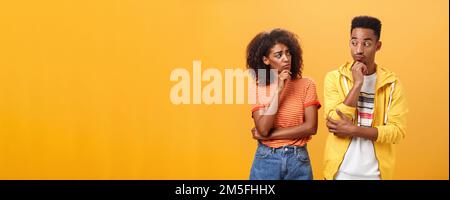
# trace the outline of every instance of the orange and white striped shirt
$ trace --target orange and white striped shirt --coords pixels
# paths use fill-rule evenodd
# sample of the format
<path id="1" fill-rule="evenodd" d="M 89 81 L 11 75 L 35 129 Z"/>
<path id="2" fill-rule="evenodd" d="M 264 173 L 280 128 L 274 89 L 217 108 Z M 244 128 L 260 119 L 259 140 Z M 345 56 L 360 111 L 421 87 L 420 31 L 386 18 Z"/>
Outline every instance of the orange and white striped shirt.
<path id="1" fill-rule="evenodd" d="M 280 95 L 278 109 L 274 121 L 274 128 L 283 128 L 299 126 L 304 123 L 305 108 L 309 106 L 315 106 L 322 107 L 318 99 L 315 82 L 311 79 L 306 77 L 302 78 L 293 80 L 290 79 L 286 80 L 285 87 Z M 267 146 L 275 148 L 288 145 L 303 146 L 311 139 L 311 136 L 303 138 L 293 139 L 260 140 L 261 142 Z M 266 97 L 262 98 L 258 95 L 258 90 L 273 88 L 275 84 L 272 84 L 268 86 L 260 86 L 256 87 L 256 103 L 252 107 L 252 112 L 265 108 L 269 105 L 271 98 Z M 264 94 L 270 95 L 269 92 Z"/>

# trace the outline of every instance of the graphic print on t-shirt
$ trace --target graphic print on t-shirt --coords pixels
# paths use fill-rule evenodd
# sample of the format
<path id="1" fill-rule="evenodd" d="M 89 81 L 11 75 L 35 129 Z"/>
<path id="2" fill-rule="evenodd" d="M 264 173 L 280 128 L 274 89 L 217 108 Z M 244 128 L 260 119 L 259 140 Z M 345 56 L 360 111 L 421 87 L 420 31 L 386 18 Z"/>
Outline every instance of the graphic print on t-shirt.
<path id="1" fill-rule="evenodd" d="M 359 95 L 357 110 L 358 108 L 358 126 L 369 127 L 371 127 L 373 119 L 374 99 L 375 94 L 374 93 L 360 92 L 360 97 Z"/>

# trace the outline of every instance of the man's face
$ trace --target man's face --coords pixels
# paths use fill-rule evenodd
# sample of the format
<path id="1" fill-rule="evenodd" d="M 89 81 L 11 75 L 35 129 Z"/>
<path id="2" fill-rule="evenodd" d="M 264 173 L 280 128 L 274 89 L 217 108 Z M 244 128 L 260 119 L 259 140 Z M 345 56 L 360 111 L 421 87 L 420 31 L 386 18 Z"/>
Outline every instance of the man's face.
<path id="1" fill-rule="evenodd" d="M 364 28 L 354 28 L 351 33 L 350 47 L 352 56 L 354 60 L 354 61 L 358 61 L 363 63 L 366 65 L 374 64 L 375 54 L 381 47 L 381 41 L 377 41 L 377 37 L 372 29 Z"/>

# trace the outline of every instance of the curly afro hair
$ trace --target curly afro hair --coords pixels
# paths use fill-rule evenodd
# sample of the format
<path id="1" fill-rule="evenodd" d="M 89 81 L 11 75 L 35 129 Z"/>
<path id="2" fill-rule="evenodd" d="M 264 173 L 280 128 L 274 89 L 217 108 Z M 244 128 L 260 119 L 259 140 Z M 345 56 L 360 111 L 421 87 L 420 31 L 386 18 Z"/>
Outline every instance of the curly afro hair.
<path id="1" fill-rule="evenodd" d="M 268 56 L 271 48 L 277 44 L 283 44 L 287 46 L 290 52 L 291 56 L 291 68 L 292 80 L 301 77 L 302 73 L 303 60 L 302 59 L 302 50 L 296 35 L 289 31 L 277 28 L 272 30 L 269 32 L 262 32 L 256 35 L 247 46 L 246 55 L 246 64 L 248 69 L 251 69 L 251 74 L 260 84 L 264 82 L 266 86 L 272 83 L 271 76 L 265 75 L 271 73 L 271 69 L 269 65 L 264 64 L 263 59 L 264 56 Z M 263 70 L 267 73 L 258 73 L 259 70 Z"/>

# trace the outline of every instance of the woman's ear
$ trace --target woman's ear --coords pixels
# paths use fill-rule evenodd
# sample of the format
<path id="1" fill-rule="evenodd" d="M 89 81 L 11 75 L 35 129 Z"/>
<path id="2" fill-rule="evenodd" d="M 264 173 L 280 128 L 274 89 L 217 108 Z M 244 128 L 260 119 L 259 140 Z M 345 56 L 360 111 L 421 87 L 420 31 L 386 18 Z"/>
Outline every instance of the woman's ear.
<path id="1" fill-rule="evenodd" d="M 270 63 L 269 59 L 265 56 L 263 56 L 262 61 L 263 59 L 263 63 L 266 65 L 269 65 Z"/>

